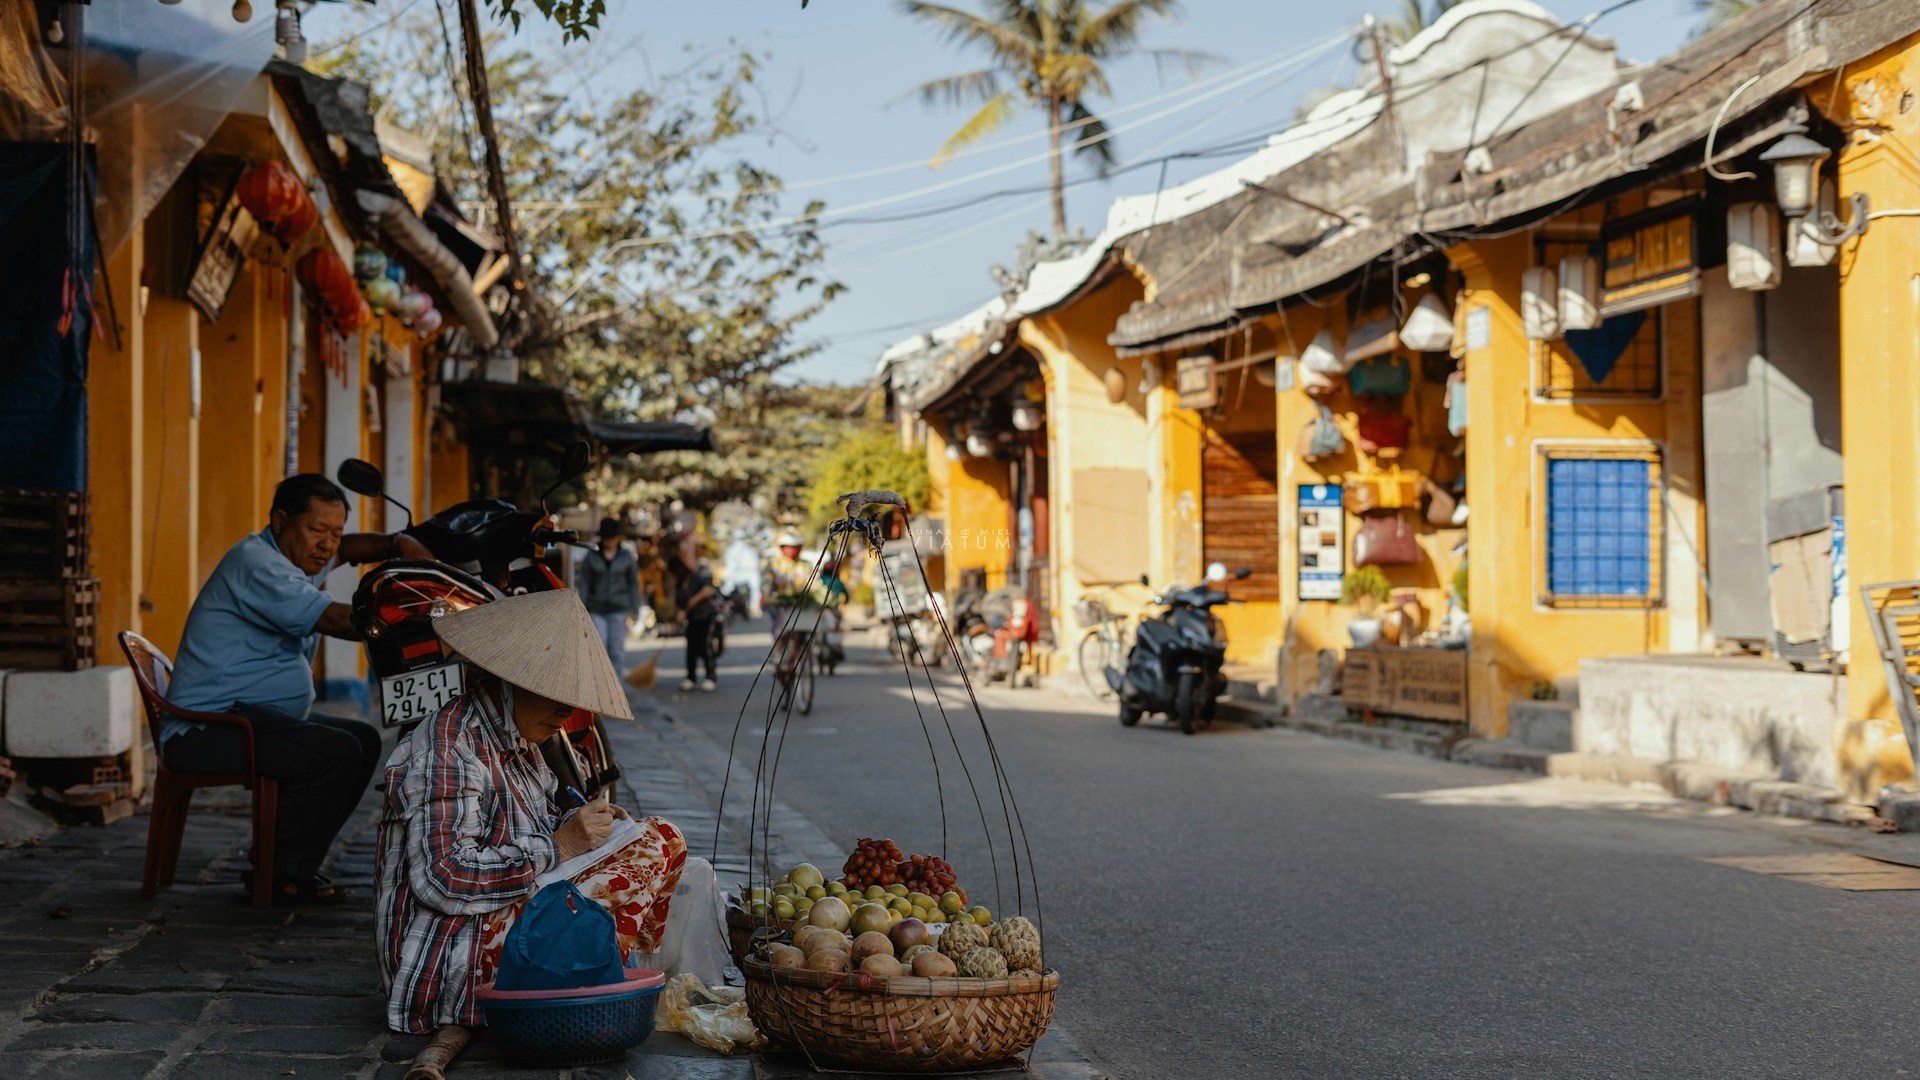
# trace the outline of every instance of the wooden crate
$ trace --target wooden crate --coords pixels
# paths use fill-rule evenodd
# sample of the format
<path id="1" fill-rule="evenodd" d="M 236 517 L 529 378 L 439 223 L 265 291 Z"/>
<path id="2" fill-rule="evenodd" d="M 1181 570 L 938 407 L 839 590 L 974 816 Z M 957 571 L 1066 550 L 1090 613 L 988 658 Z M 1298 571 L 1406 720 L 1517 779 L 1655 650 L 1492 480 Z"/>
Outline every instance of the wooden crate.
<path id="1" fill-rule="evenodd" d="M 0 581 L 0 668 L 83 670 L 95 665 L 99 582 L 94 577 L 51 581 Z"/>
<path id="2" fill-rule="evenodd" d="M 85 492 L 76 492 L 0 489 L 0 574 L 9 579 L 32 581 L 54 581 L 84 578 L 90 573 L 88 498 Z"/>

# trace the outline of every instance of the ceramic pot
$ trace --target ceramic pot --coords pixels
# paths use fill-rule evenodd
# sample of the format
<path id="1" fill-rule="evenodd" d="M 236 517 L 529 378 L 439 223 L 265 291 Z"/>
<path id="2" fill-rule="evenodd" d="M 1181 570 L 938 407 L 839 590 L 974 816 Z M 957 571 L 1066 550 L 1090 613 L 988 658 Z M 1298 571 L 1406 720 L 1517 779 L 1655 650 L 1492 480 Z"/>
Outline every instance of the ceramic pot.
<path id="1" fill-rule="evenodd" d="M 1347 628 L 1351 644 L 1357 648 L 1372 647 L 1378 643 L 1382 634 L 1382 621 L 1379 616 L 1356 616 L 1348 621 Z"/>

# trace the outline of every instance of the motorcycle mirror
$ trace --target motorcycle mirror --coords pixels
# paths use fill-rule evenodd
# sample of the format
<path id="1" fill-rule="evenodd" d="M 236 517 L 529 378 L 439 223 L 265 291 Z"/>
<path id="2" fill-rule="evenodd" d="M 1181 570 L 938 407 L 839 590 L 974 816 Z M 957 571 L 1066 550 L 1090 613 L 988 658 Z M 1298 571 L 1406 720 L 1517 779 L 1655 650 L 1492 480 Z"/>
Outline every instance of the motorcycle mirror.
<path id="1" fill-rule="evenodd" d="M 407 527 L 411 528 L 413 524 L 410 508 L 393 498 L 384 491 L 384 475 L 379 468 L 366 461 L 354 457 L 342 462 L 336 471 L 336 476 L 340 484 L 348 490 L 361 496 L 381 498 L 402 510 L 406 517 Z"/>
<path id="2" fill-rule="evenodd" d="M 353 493 L 368 497 L 380 497 L 384 495 L 384 476 L 379 468 L 366 461 L 355 458 L 349 458 L 341 463 L 336 472 L 337 482 Z"/>
<path id="3" fill-rule="evenodd" d="M 1205 574 L 1205 580 L 1210 583 L 1215 583 L 1227 580 L 1228 574 L 1226 566 L 1219 562 L 1213 562 L 1207 568 Z"/>
<path id="4" fill-rule="evenodd" d="M 1253 572 L 1253 567 L 1243 566 L 1234 571 L 1233 578 L 1236 580 L 1244 580 L 1250 577 Z"/>
<path id="5" fill-rule="evenodd" d="M 555 482 L 540 495 L 540 503 L 543 513 L 547 512 L 547 499 L 557 489 L 586 472 L 593 465 L 593 452 L 591 444 L 582 438 L 574 441 L 565 452 L 559 465 L 559 475 Z"/>

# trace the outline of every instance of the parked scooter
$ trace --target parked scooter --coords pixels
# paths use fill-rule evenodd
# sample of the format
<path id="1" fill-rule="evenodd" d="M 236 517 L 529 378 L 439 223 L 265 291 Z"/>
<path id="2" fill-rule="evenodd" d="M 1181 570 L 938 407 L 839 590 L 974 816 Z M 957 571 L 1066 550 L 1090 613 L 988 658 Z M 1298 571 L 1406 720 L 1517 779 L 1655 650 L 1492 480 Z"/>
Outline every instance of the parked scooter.
<path id="1" fill-rule="evenodd" d="M 1223 563 L 1210 564 L 1202 587 L 1190 589 L 1172 588 L 1154 601 L 1168 609 L 1157 618 L 1141 621 L 1124 671 L 1106 668 L 1106 679 L 1118 698 L 1119 721 L 1133 727 L 1145 713 L 1164 713 L 1189 735 L 1213 719 L 1218 699 L 1228 688 L 1222 672 L 1227 643 L 1224 625 L 1210 609 L 1232 601 L 1224 590 L 1209 587 L 1226 581 L 1229 575 Z M 1242 567 L 1231 576 L 1238 581 L 1251 575 L 1251 568 Z"/>
<path id="2" fill-rule="evenodd" d="M 538 556 L 542 548 L 579 542 L 576 530 L 549 529 L 546 499 L 556 488 L 586 472 L 592 463 L 591 447 L 581 440 L 569 448 L 560 464 L 560 478 L 542 495 L 540 512 L 524 511 L 503 500 L 472 500 L 447 508 L 426 521 L 414 523 L 409 509 L 384 492 L 384 477 L 377 467 L 354 458 L 342 463 L 337 473 L 341 485 L 360 495 L 384 498 L 407 513 L 409 524 L 404 531 L 434 552 L 434 560 L 390 560 L 363 574 L 352 602 L 352 622 L 364 636 L 364 648 L 377 685 L 377 706 L 383 725 L 409 732 L 464 690 L 463 666 L 445 653 L 432 627 L 432 619 L 512 595 L 565 588 L 565 584 Z M 543 756 L 561 782 L 591 797 L 621 775 L 598 716 L 578 709 L 559 734 L 542 746 Z"/>

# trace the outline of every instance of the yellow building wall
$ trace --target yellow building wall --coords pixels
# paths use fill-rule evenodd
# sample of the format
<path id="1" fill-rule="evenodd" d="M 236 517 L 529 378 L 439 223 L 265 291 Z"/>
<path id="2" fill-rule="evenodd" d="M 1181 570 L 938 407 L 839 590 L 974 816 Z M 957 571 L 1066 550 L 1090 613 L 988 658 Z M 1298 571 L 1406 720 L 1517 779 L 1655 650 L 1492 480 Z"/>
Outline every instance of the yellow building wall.
<path id="1" fill-rule="evenodd" d="M 949 535 L 946 565 L 948 596 L 952 595 L 963 570 L 985 569 L 989 590 L 1007 585 L 1007 572 L 1014 555 L 1014 537 L 1009 521 L 1009 464 L 996 459 L 967 456 L 949 464 L 945 497 Z"/>
<path id="2" fill-rule="evenodd" d="M 1486 311 L 1491 334 L 1484 346 L 1468 350 L 1465 358 L 1470 415 L 1467 439 L 1468 501 L 1472 512 L 1469 572 L 1473 634 L 1469 670 L 1470 723 L 1475 734 L 1498 736 L 1506 732 L 1508 704 L 1529 695 L 1535 684 L 1576 673 L 1581 658 L 1665 652 L 1671 647 L 1669 612 L 1674 603 L 1697 619 L 1698 564 L 1681 551 L 1683 541 L 1698 542 L 1699 453 L 1697 419 L 1698 301 L 1688 300 L 1665 305 L 1666 400 L 1544 402 L 1533 395 L 1534 356 L 1522 329 L 1519 280 L 1533 257 L 1533 238 L 1522 233 L 1450 248 L 1448 257 L 1465 278 L 1465 306 Z M 1666 545 L 1661 553 L 1668 606 L 1607 610 L 1550 608 L 1542 605 L 1536 521 L 1537 446 L 1546 441 L 1613 443 L 1622 440 L 1658 444 L 1667 488 Z"/>
<path id="3" fill-rule="evenodd" d="M 1866 234 L 1841 250 L 1840 337 L 1848 569 L 1852 586 L 1920 578 L 1920 487 L 1915 480 L 1915 463 L 1920 461 L 1920 218 L 1892 217 L 1872 221 Z M 1830 118 L 1856 134 L 1837 160 L 1841 203 L 1855 192 L 1867 194 L 1872 210 L 1920 208 L 1920 111 L 1905 106 L 1920 90 L 1920 38 L 1917 34 L 1846 68 Z M 1835 736 L 1842 784 L 1855 799 L 1876 794 L 1882 784 L 1911 779 L 1914 769 L 1873 645 L 1872 629 L 1857 594 L 1849 597 L 1851 666 L 1848 682 L 1848 716 Z"/>
<path id="4" fill-rule="evenodd" d="M 278 478 L 281 463 L 272 453 L 282 442 L 270 436 L 277 431 L 284 438 L 283 408 L 269 411 L 266 398 L 266 377 L 284 355 L 284 341 L 271 336 L 280 323 L 271 290 L 271 271 L 254 262 L 241 272 L 219 320 L 201 325 L 203 418 L 207 421 L 208 451 L 200 456 L 200 490 L 203 494 L 198 506 L 198 587 L 233 543 L 266 524 L 268 503 L 261 499 L 267 477 Z"/>
<path id="5" fill-rule="evenodd" d="M 153 294 L 149 300 L 142 330 L 147 368 L 143 400 L 147 482 L 142 503 L 149 557 L 136 584 L 143 608 L 143 634 L 169 655 L 177 651 L 181 630 L 200 583 L 199 556 L 200 422 L 193 414 L 192 395 L 198 338 L 199 314 L 185 301 Z M 152 233 L 149 228 L 149 256 L 158 260 Z"/>

